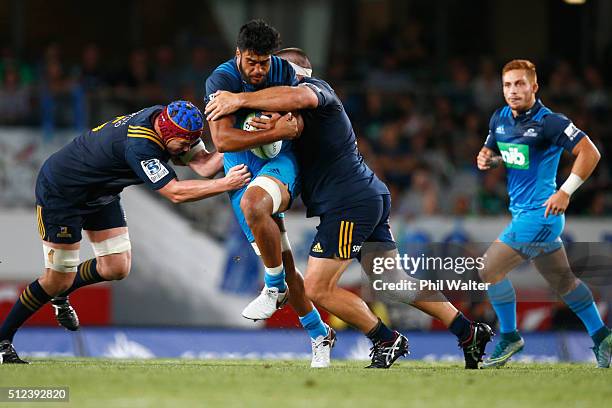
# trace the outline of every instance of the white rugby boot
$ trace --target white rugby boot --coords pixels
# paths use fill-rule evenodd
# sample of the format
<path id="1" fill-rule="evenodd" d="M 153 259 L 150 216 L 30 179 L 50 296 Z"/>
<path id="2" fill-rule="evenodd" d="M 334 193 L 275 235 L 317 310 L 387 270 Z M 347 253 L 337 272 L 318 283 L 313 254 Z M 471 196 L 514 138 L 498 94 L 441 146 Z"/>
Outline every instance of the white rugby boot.
<path id="1" fill-rule="evenodd" d="M 312 355 L 311 368 L 327 368 L 330 366 L 331 354 L 331 350 L 334 346 L 336 341 L 336 333 L 334 329 L 325 324 L 327 331 L 327 336 L 319 336 L 315 339 L 311 339 L 312 351 Z"/>
<path id="2" fill-rule="evenodd" d="M 289 298 L 288 291 L 288 287 L 284 292 L 280 292 L 278 288 L 274 287 L 267 287 L 265 285 L 259 296 L 249 303 L 242 312 L 242 316 L 255 321 L 268 319 L 273 315 L 276 310 L 282 308 L 287 302 Z"/>

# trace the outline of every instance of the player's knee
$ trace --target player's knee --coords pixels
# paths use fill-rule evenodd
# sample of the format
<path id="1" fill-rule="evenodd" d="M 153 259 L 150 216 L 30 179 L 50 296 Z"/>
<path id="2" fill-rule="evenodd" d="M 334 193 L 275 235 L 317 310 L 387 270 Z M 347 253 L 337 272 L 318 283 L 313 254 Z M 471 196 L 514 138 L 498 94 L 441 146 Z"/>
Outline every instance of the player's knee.
<path id="1" fill-rule="evenodd" d="M 322 281 L 311 276 L 304 277 L 304 288 L 306 297 L 316 303 L 320 303 L 325 301 L 329 294 L 328 287 Z"/>
<path id="2" fill-rule="evenodd" d="M 249 225 L 255 224 L 264 218 L 270 216 L 270 212 L 267 203 L 263 200 L 261 196 L 257 194 L 247 194 L 250 192 L 247 191 L 242 198 L 240 204 L 241 209 L 244 215 L 246 220 Z"/>
<path id="3" fill-rule="evenodd" d="M 486 267 L 478 269 L 478 273 L 480 278 L 482 282 L 487 283 L 492 283 L 494 279 L 494 274 L 490 269 L 485 266 Z"/>
<path id="4" fill-rule="evenodd" d="M 98 258 L 98 274 L 106 280 L 121 280 L 126 278 L 129 274 L 131 267 L 131 260 L 129 252 L 120 253 Z"/>

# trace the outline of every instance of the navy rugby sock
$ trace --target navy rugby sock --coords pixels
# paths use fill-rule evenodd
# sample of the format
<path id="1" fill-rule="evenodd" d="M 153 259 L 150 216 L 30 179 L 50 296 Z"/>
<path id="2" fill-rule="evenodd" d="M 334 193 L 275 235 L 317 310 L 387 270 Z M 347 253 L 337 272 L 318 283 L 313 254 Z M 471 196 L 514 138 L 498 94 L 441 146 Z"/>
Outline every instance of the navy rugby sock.
<path id="1" fill-rule="evenodd" d="M 46 293 L 37 280 L 27 286 L 13 306 L 6 318 L 0 329 L 0 341 L 4 340 L 8 340 L 12 343 L 15 334 L 25 321 L 29 318 L 52 298 Z"/>
<path id="2" fill-rule="evenodd" d="M 78 288 L 107 280 L 99 275 L 97 271 L 97 262 L 96 257 L 83 262 L 78 266 L 78 270 L 75 276 L 72 286 L 60 295 L 58 296 L 63 297 L 67 296 Z"/>
<path id="3" fill-rule="evenodd" d="M 374 343 L 381 342 L 387 342 L 395 340 L 396 336 L 394 332 L 389 328 L 379 319 L 377 325 L 369 332 L 365 335 Z"/>
<path id="4" fill-rule="evenodd" d="M 463 342 L 470 337 L 471 333 L 471 321 L 466 318 L 461 312 L 458 312 L 456 317 L 452 322 L 448 329 L 457 337 L 460 342 Z"/>

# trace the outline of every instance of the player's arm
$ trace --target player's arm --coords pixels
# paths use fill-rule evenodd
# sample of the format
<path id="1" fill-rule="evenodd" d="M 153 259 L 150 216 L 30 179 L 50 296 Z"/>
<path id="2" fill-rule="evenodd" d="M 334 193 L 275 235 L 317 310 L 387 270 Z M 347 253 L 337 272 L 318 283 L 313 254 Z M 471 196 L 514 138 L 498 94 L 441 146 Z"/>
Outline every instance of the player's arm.
<path id="1" fill-rule="evenodd" d="M 498 167 L 502 162 L 502 157 L 495 152 L 495 151 L 490 148 L 483 146 L 480 151 L 477 157 L 477 165 L 479 170 L 486 170 Z"/>
<path id="2" fill-rule="evenodd" d="M 545 217 L 549 214 L 556 215 L 565 212 L 569 204 L 570 197 L 587 179 L 591 175 L 600 159 L 601 155 L 588 136 L 584 135 L 571 151 L 575 158 L 571 171 L 571 173 L 568 178 L 555 194 L 552 195 L 542 206 L 546 206 Z"/>
<path id="3" fill-rule="evenodd" d="M 203 141 L 200 139 L 196 144 L 192 146 L 188 152 L 182 154 L 177 158 L 180 160 L 173 160 L 174 164 L 186 165 L 199 175 L 203 177 L 209 178 L 213 177 L 223 169 L 223 154 L 218 152 L 208 152 Z"/>
<path id="4" fill-rule="evenodd" d="M 293 111 L 305 109 L 314 109 L 318 107 L 319 103 L 319 99 L 315 91 L 308 86 L 304 85 L 298 86 L 279 86 L 267 88 L 256 92 L 238 93 L 233 93 L 225 91 L 218 91 L 214 94 L 214 98 L 206 105 L 205 112 L 209 121 L 214 121 L 226 115 L 231 114 L 241 109 L 249 109 L 279 112 Z"/>
<path id="5" fill-rule="evenodd" d="M 156 144 L 144 139 L 131 139 L 125 153 L 126 162 L 137 176 L 151 189 L 158 192 L 175 203 L 198 200 L 243 187 L 250 182 L 251 175 L 245 165 L 234 166 L 223 178 L 211 180 L 191 180 L 179 181 L 173 168 L 165 162 L 167 155 Z"/>
<path id="6" fill-rule="evenodd" d="M 496 150 L 496 143 L 494 130 L 495 124 L 495 120 L 496 114 L 494 113 L 489 122 L 489 131 L 486 139 L 484 145 L 479 152 L 476 159 L 478 170 L 486 170 L 497 167 L 502 164 L 502 158 Z"/>
<path id="7" fill-rule="evenodd" d="M 546 207 L 545 218 L 550 214 L 556 215 L 565 212 L 569 204 L 570 196 L 580 187 L 593 171 L 601 157 L 599 152 L 586 134 L 578 128 L 565 116 L 558 114 L 553 114 L 545 117 L 543 129 L 543 135 L 552 145 L 563 147 L 566 151 L 570 152 L 576 157 L 570 175 L 557 192 L 550 196 L 543 205 Z"/>
<path id="8" fill-rule="evenodd" d="M 219 152 L 227 152 L 242 151 L 280 140 L 288 139 L 292 139 L 299 136 L 297 120 L 291 113 L 287 113 L 278 119 L 273 128 L 255 132 L 250 132 L 235 128 L 234 125 L 235 119 L 231 116 L 225 116 L 215 121 L 209 121 L 209 125 L 213 142 Z"/>
<path id="9" fill-rule="evenodd" d="M 214 196 L 225 192 L 238 189 L 244 186 L 250 182 L 251 175 L 246 166 L 242 164 L 231 168 L 225 177 L 212 180 L 184 180 L 180 181 L 174 178 L 161 188 L 157 190 L 160 194 L 167 198 L 174 203 L 180 203 L 199 200 Z"/>
<path id="10" fill-rule="evenodd" d="M 218 151 L 222 153 L 227 152 L 241 151 L 280 140 L 294 138 L 298 136 L 297 127 L 292 115 L 286 115 L 283 121 L 279 121 L 278 125 L 271 129 L 259 132 L 249 132 L 235 128 L 235 117 L 230 115 L 225 115 L 218 120 L 209 122 L 212 139 Z M 218 91 L 230 90 L 235 91 L 239 89 L 235 82 L 235 79 L 225 73 L 216 71 L 206 80 L 206 101 L 209 105 Z"/>

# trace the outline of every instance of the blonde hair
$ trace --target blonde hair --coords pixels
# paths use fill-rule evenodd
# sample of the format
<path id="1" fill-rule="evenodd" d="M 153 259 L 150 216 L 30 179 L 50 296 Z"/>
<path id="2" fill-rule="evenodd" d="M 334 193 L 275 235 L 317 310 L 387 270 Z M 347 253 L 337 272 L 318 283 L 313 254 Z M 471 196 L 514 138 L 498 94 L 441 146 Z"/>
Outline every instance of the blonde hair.
<path id="1" fill-rule="evenodd" d="M 509 62 L 503 67 L 502 72 L 502 76 L 507 72 L 513 70 L 525 70 L 528 78 L 534 83 L 537 83 L 537 79 L 536 66 L 531 61 L 523 59 L 516 59 Z"/>

